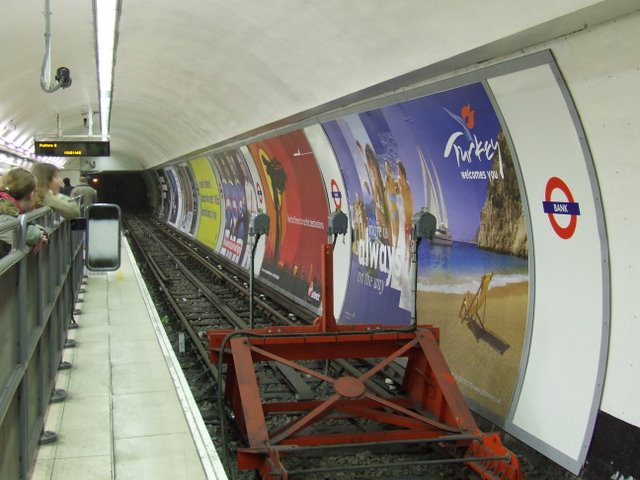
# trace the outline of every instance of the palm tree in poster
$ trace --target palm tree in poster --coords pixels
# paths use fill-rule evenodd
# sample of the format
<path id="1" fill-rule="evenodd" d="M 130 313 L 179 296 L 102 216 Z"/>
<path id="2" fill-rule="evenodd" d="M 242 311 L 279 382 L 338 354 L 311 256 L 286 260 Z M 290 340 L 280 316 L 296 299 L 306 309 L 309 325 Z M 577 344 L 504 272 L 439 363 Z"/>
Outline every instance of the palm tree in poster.
<path id="1" fill-rule="evenodd" d="M 270 160 L 267 158 L 263 158 L 266 172 L 269 177 L 273 193 L 273 199 L 276 212 L 274 252 L 274 260 L 277 265 L 279 257 L 279 250 L 281 238 L 282 224 L 281 199 L 284 193 L 287 179 L 286 174 L 282 166 L 281 162 L 274 158 Z"/>

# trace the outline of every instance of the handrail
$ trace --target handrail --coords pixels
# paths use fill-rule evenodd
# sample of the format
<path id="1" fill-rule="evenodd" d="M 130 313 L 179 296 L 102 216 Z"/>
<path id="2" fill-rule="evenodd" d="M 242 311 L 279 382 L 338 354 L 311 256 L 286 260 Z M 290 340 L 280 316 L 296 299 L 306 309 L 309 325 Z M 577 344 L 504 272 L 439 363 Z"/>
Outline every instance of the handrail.
<path id="1" fill-rule="evenodd" d="M 82 278 L 83 266 L 83 234 L 71 229 L 71 224 L 48 207 L 43 207 L 14 218 L 0 220 L 0 234 L 11 233 L 12 247 L 8 254 L 0 258 L 0 375 L 0 431 L 16 432 L 17 438 L 5 446 L 0 457 L 0 471 L 9 478 L 26 480 L 43 431 L 46 408 L 54 390 L 57 367 L 61 360 L 67 332 Z M 25 243 L 27 227 L 33 224 L 40 225 L 47 231 L 50 239 L 47 245 L 34 254 Z"/>

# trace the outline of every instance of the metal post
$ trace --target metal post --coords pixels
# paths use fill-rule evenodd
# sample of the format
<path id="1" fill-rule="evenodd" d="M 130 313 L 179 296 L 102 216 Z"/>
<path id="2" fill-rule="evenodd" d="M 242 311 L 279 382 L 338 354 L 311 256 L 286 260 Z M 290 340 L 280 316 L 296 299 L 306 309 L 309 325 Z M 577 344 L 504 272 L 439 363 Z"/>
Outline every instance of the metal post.
<path id="1" fill-rule="evenodd" d="M 251 235 L 251 253 L 250 266 L 249 285 L 250 293 L 249 316 L 249 320 L 250 328 L 253 329 L 254 327 L 254 269 L 255 247 L 257 244 L 259 238 L 258 234 L 257 238 Z"/>
<path id="2" fill-rule="evenodd" d="M 411 264 L 413 283 L 412 287 L 413 301 L 411 315 L 411 328 L 417 328 L 417 279 L 418 275 L 417 270 L 418 255 L 417 253 L 420 242 L 422 238 L 432 239 L 436 229 L 436 219 L 426 208 L 422 208 L 419 212 L 415 213 L 412 218 L 411 241 Z"/>
<path id="3" fill-rule="evenodd" d="M 249 314 L 250 318 L 250 329 L 254 328 L 253 310 L 254 296 L 254 261 L 256 248 L 261 235 L 268 235 L 270 221 L 268 215 L 262 212 L 258 212 L 251 217 L 249 228 L 249 234 L 252 243 L 251 248 L 250 271 L 249 285 L 250 289 L 250 310 Z"/>
<path id="4" fill-rule="evenodd" d="M 418 258 L 417 252 L 419 241 L 419 239 L 411 239 L 411 270 L 410 274 L 413 282 L 411 287 L 412 291 L 412 296 L 413 300 L 411 308 L 411 320 L 410 324 L 412 328 L 417 326 L 417 287 L 418 279 L 417 256 Z"/>
<path id="5" fill-rule="evenodd" d="M 18 363 L 24 367 L 19 388 L 19 410 L 18 429 L 20 460 L 20 477 L 25 479 L 28 471 L 29 421 L 28 423 L 29 401 L 32 395 L 28 388 L 27 373 L 28 348 L 27 313 L 27 254 L 23 253 L 17 267 L 17 310 L 16 323 L 18 342 Z M 21 226 L 17 240 L 17 248 L 24 253 L 27 224 L 23 217 L 21 221 Z"/>

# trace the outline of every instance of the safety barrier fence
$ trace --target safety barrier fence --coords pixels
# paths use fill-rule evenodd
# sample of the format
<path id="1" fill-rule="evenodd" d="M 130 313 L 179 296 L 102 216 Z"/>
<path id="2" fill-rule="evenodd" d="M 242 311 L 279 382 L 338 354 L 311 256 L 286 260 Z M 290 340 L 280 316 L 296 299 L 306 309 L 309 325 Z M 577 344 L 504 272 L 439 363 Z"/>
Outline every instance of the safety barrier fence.
<path id="1" fill-rule="evenodd" d="M 70 221 L 63 220 L 47 206 L 0 223 L 0 235 L 12 237 L 11 245 L 4 243 L 4 256 L 0 257 L 0 479 L 26 479 L 39 443 L 55 437 L 55 432 L 44 432 L 43 427 L 48 404 L 64 393 L 55 389 L 55 378 L 61 363 L 63 350 L 67 341 L 67 333 L 83 274 L 83 232 L 72 230 Z M 25 243 L 27 228 L 32 223 L 46 228 L 50 242 L 35 254 Z"/>

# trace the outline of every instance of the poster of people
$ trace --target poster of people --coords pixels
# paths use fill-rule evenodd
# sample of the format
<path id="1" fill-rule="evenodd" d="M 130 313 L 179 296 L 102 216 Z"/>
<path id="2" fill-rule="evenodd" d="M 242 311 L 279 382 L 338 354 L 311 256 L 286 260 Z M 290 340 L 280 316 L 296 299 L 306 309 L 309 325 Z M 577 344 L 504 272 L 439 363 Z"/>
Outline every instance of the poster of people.
<path id="1" fill-rule="evenodd" d="M 251 212 L 255 210 L 255 195 L 250 174 L 245 159 L 239 149 L 213 155 L 213 163 L 222 191 L 224 215 L 225 220 L 222 245 L 219 252 L 230 260 L 243 266 L 247 266 L 246 258 L 248 258 L 248 230 Z"/>
<path id="2" fill-rule="evenodd" d="M 414 205 L 425 205 L 424 164 L 413 152 L 410 156 L 400 150 L 397 141 L 382 111 L 378 110 L 356 115 L 352 115 L 323 125 L 333 147 L 342 170 L 352 221 L 352 254 L 349 285 L 340 321 L 347 324 L 368 323 L 391 325 L 409 325 L 412 303 L 410 276 L 410 231 Z M 410 185 L 408 178 L 414 179 Z"/>
<path id="3" fill-rule="evenodd" d="M 266 240 L 265 253 L 260 274 L 262 278 L 306 303 L 317 311 L 321 301 L 321 247 L 327 240 L 328 199 L 316 160 L 303 131 L 295 131 L 284 135 L 250 144 L 248 148 L 256 165 L 264 192 L 264 200 L 270 220 L 270 230 Z"/>
<path id="4" fill-rule="evenodd" d="M 439 326 L 442 334 L 442 349 L 465 395 L 496 419 L 505 418 L 517 377 L 527 318 L 528 287 L 527 236 L 516 172 L 503 131 L 484 87 L 478 83 L 324 123 L 324 127 L 343 172 L 352 219 L 351 274 L 340 324 L 379 323 L 392 326 L 409 326 L 413 301 L 412 288 L 417 280 L 411 276 L 411 216 L 424 208 L 435 216 L 437 229 L 432 239 L 421 242 L 418 254 L 416 309 L 418 323 Z"/>

